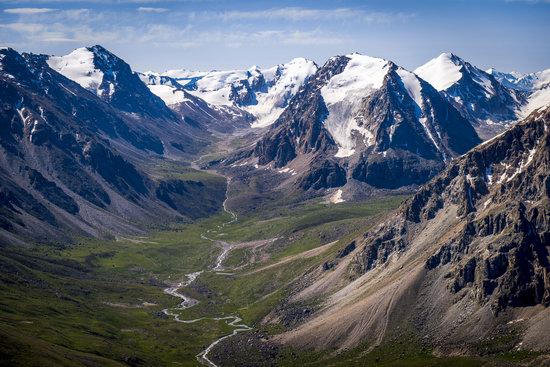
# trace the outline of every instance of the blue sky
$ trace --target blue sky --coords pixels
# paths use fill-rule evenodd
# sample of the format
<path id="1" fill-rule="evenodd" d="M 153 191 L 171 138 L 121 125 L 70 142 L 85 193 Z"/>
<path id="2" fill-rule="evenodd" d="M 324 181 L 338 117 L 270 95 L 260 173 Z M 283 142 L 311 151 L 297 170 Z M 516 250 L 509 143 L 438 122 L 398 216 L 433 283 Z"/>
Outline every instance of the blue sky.
<path id="1" fill-rule="evenodd" d="M 390 59 L 411 70 L 443 52 L 450 51 L 483 68 L 493 67 L 505 71 L 529 72 L 550 68 L 550 0 L 501 0 L 351 1 L 337 0 L 297 1 L 163 0 L 74 1 L 58 0 L 12 1 L 0 0 L 0 44 L 10 46 L 22 51 L 51 54 L 66 54 L 75 48 L 87 45 L 101 44 L 130 63 L 134 69 L 144 71 L 182 68 L 198 70 L 247 68 L 253 65 L 265 67 L 288 61 L 295 57 L 306 57 L 322 65 L 329 56 L 354 52 Z"/>

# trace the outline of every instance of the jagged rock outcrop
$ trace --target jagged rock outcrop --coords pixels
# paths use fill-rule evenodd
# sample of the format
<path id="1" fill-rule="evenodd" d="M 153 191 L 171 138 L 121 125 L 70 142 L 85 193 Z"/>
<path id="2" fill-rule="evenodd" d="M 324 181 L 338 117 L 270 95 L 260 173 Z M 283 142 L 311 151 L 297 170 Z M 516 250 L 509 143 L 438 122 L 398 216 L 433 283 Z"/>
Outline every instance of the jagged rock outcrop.
<path id="1" fill-rule="evenodd" d="M 456 209 L 457 232 L 443 241 L 435 252 L 426 260 L 426 269 L 431 270 L 447 268 L 448 289 L 455 293 L 467 288 L 480 303 L 490 302 L 495 311 L 510 306 L 516 307 L 540 304 L 548 306 L 550 302 L 549 252 L 550 246 L 550 147 L 550 110 L 535 113 L 525 121 L 454 161 L 445 171 L 423 187 L 401 207 L 399 216 L 374 232 L 369 232 L 364 239 L 365 247 L 356 257 L 353 272 L 361 274 L 383 264 L 392 256 L 408 249 L 427 226 L 437 226 L 438 215 L 451 207 Z"/>

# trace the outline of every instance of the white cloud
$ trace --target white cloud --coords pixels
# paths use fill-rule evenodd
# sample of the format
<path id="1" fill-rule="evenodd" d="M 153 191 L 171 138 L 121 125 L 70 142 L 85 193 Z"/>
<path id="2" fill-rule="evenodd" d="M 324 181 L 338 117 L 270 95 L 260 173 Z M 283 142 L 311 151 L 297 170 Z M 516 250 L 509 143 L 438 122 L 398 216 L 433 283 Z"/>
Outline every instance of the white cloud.
<path id="1" fill-rule="evenodd" d="M 163 13 L 167 11 L 169 9 L 164 8 L 150 7 L 140 7 L 137 9 L 139 12 L 148 13 Z"/>
<path id="2" fill-rule="evenodd" d="M 4 10 L 5 13 L 14 14 L 27 15 L 38 14 L 47 13 L 55 10 L 56 9 L 46 8 L 9 8 Z"/>
<path id="3" fill-rule="evenodd" d="M 43 24 L 33 23 L 26 23 L 16 22 L 18 23 L 0 24 L 0 28 L 8 29 L 14 31 L 22 33 L 30 34 L 39 32 L 43 31 L 45 27 Z"/>
<path id="4" fill-rule="evenodd" d="M 341 37 L 337 37 L 332 34 L 327 33 L 317 29 L 309 31 L 297 30 L 264 30 L 255 32 L 250 35 L 243 35 L 243 41 L 245 37 L 250 40 L 273 41 L 277 43 L 289 45 L 320 45 L 341 44 L 347 41 Z"/>
<path id="5" fill-rule="evenodd" d="M 290 45 L 335 45 L 344 43 L 346 40 L 340 37 L 336 37 L 332 35 L 327 34 L 318 30 L 312 31 L 293 31 L 284 36 L 283 43 Z"/>

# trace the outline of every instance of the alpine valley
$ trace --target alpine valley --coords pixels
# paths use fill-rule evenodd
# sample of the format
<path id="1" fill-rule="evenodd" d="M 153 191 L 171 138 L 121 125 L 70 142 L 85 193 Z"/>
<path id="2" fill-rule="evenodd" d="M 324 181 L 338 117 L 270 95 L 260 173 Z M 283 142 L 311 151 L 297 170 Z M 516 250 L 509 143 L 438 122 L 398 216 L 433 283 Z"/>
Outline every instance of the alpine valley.
<path id="1" fill-rule="evenodd" d="M 453 53 L 443 53 L 411 72 L 390 60 L 354 53 L 331 57 L 322 65 L 301 57 L 269 68 L 203 72 L 184 69 L 140 72 L 99 44 L 59 56 L 23 53 L 9 47 L 0 48 L 0 366 L 539 366 L 550 364 L 550 69 L 530 74 L 481 69 Z"/>

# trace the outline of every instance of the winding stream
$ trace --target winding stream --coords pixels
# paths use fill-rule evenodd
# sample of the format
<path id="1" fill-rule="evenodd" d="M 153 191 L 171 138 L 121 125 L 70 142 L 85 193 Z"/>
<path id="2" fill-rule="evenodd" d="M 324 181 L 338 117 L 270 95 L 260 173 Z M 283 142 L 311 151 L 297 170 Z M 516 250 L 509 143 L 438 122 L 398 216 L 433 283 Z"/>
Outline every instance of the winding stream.
<path id="1" fill-rule="evenodd" d="M 174 321 L 188 324 L 198 322 L 202 320 L 211 320 L 218 321 L 225 320 L 227 324 L 235 328 L 232 333 L 219 338 L 213 342 L 205 349 L 196 356 L 198 361 L 205 365 L 212 367 L 219 367 L 207 357 L 212 348 L 225 339 L 234 336 L 240 332 L 251 330 L 252 328 L 245 324 L 241 323 L 242 319 L 237 316 L 207 317 L 189 320 L 183 320 L 179 318 L 179 311 L 198 305 L 199 301 L 180 293 L 179 289 L 189 286 L 205 271 L 213 271 L 218 273 L 224 270 L 223 263 L 227 257 L 233 245 L 226 242 L 216 240 L 208 237 L 208 233 L 214 233 L 219 231 L 228 225 L 237 221 L 237 215 L 233 212 L 227 209 L 226 203 L 228 199 L 226 193 L 226 198 L 223 203 L 223 207 L 224 211 L 231 215 L 231 220 L 218 226 L 216 231 L 210 229 L 200 235 L 201 238 L 207 240 L 218 243 L 222 246 L 222 251 L 216 259 L 216 263 L 211 270 L 204 270 L 187 274 L 186 275 L 187 280 L 170 287 L 164 289 L 165 293 L 180 299 L 181 303 L 177 307 L 164 309 L 163 311 L 166 315 L 174 318 Z M 228 177 L 227 188 L 229 188 L 230 180 Z"/>

